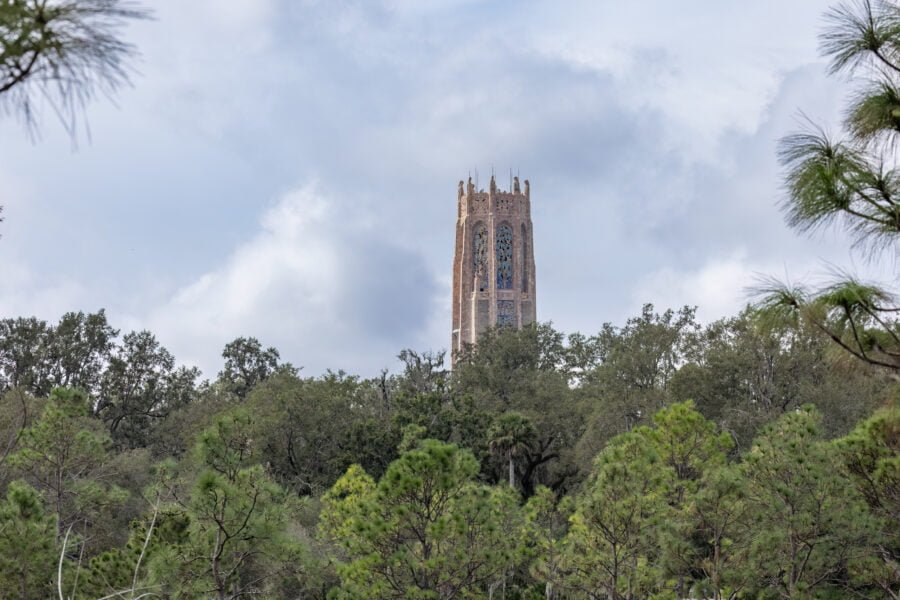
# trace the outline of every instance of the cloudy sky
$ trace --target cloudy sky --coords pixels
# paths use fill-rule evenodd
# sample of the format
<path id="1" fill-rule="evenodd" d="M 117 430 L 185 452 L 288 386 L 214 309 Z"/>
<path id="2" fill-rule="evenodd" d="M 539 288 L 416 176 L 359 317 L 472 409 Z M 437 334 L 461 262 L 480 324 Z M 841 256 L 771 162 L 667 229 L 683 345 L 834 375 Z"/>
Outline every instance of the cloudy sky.
<path id="1" fill-rule="evenodd" d="M 220 368 L 220 348 L 234 337 L 252 334 L 312 375 L 331 367 L 373 376 L 382 367 L 395 368 L 399 349 L 446 348 L 450 328 L 449 299 L 457 181 L 477 171 L 483 188 L 493 168 L 506 188 L 510 169 L 531 180 L 539 317 L 565 331 L 596 332 L 605 321 L 620 323 L 649 301 L 661 308 L 692 304 L 706 321 L 738 312 L 756 272 L 809 281 L 830 264 L 865 272 L 882 269 L 853 254 L 839 232 L 803 238 L 785 228 L 779 209 L 779 169 L 774 156 L 777 138 L 796 128 L 799 112 L 835 126 L 850 84 L 825 75 L 816 40 L 828 2 L 809 0 L 647 0 L 636 2 L 605 0 L 146 0 L 157 19 L 129 27 L 125 34 L 142 52 L 133 88 L 87 108 L 92 138 L 74 147 L 48 112 L 36 142 L 14 120 L 0 120 L 0 198 L 6 220 L 0 227 L 0 317 L 36 315 L 54 321 L 65 311 L 107 309 L 112 323 L 124 330 L 148 328 L 183 362 L 198 364 L 209 377 Z"/>

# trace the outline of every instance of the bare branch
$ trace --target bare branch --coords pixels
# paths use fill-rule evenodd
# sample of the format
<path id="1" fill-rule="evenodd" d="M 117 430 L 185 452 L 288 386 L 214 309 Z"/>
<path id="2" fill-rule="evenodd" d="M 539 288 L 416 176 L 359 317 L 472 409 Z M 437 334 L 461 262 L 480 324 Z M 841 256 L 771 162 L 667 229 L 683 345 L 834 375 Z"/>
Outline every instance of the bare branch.
<path id="1" fill-rule="evenodd" d="M 72 524 L 68 528 L 64 537 L 63 543 L 59 558 L 57 579 L 59 600 L 66 600 L 63 591 L 63 584 L 62 571 L 67 543 L 72 528 Z"/>

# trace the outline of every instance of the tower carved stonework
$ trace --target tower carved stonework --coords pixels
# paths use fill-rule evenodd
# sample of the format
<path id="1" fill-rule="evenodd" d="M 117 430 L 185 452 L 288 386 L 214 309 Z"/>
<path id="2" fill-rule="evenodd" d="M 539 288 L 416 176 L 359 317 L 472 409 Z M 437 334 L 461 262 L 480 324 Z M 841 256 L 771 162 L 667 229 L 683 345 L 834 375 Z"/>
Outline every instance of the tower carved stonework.
<path id="1" fill-rule="evenodd" d="M 469 344 L 474 344 L 482 331 L 493 326 L 509 326 L 519 328 L 536 320 L 536 296 L 532 225 L 530 214 L 530 188 L 528 180 L 524 180 L 524 193 L 517 177 L 513 179 L 513 190 L 500 191 L 492 175 L 488 192 L 476 191 L 470 176 L 468 183 L 460 181 L 458 191 L 458 214 L 453 272 L 452 325 L 451 354 L 455 354 Z"/>

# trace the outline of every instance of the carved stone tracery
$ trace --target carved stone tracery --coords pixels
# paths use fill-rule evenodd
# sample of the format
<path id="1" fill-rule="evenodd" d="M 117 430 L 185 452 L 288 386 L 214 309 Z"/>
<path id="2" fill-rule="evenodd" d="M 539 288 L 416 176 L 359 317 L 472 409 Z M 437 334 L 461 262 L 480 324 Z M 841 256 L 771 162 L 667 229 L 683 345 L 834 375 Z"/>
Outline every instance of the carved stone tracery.
<path id="1" fill-rule="evenodd" d="M 512 228 L 507 224 L 501 224 L 497 229 L 495 241 L 496 253 L 496 279 L 497 289 L 512 289 L 513 283 L 513 243 Z"/>
<path id="2" fill-rule="evenodd" d="M 473 262 L 476 284 L 478 291 L 486 291 L 489 283 L 488 276 L 488 233 L 485 224 L 479 224 L 476 228 L 473 238 Z"/>

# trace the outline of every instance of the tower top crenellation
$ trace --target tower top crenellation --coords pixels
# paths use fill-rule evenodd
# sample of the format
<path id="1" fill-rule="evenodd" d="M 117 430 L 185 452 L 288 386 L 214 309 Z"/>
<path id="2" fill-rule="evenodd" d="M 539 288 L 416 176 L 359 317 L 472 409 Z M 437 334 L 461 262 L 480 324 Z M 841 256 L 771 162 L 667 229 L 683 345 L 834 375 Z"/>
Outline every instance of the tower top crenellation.
<path id="1" fill-rule="evenodd" d="M 458 217 L 462 219 L 469 216 L 486 215 L 494 214 L 508 216 L 519 215 L 526 218 L 530 216 L 530 185 L 527 179 L 520 183 L 519 176 L 511 178 L 510 184 L 513 190 L 503 190 L 497 185 L 495 176 L 491 177 L 488 192 L 482 189 L 477 191 L 471 175 L 467 181 L 459 180 L 457 194 L 458 206 Z"/>
<path id="2" fill-rule="evenodd" d="M 513 177 L 512 182 L 512 189 L 508 190 L 502 188 L 498 186 L 494 177 L 492 176 L 488 190 L 482 189 L 477 189 L 471 176 L 467 181 L 459 180 L 458 185 L 458 198 L 462 198 L 466 196 L 473 196 L 477 194 L 491 194 L 495 195 L 500 194 L 529 196 L 530 189 L 530 184 L 527 179 L 520 181 L 518 176 Z"/>

